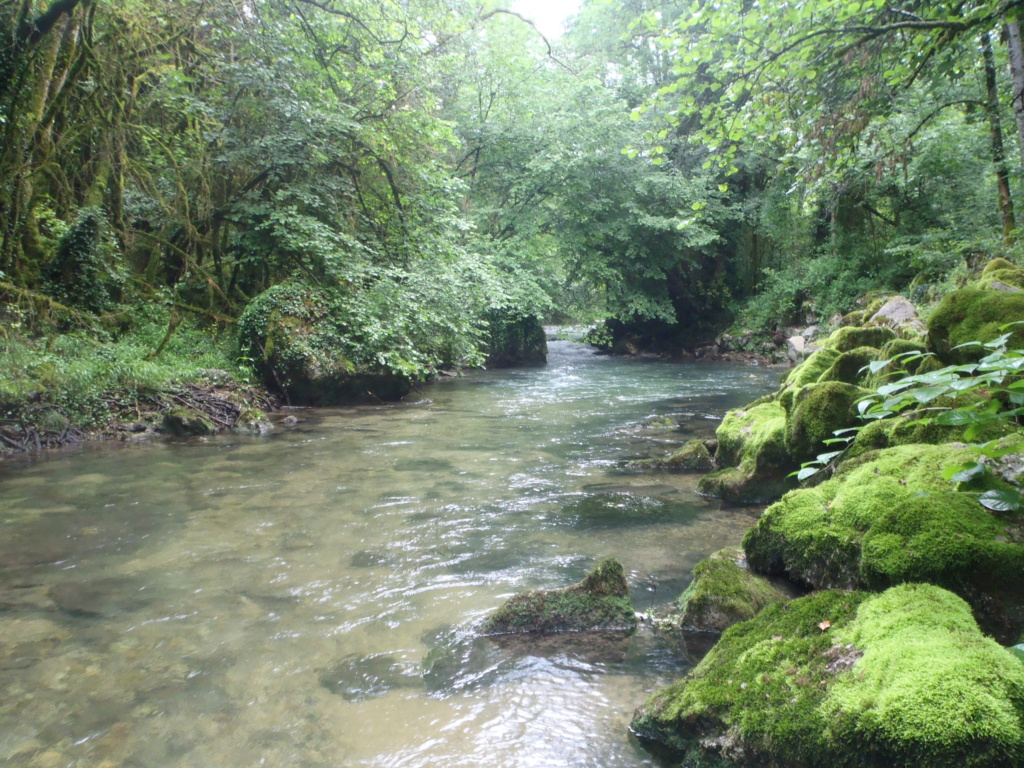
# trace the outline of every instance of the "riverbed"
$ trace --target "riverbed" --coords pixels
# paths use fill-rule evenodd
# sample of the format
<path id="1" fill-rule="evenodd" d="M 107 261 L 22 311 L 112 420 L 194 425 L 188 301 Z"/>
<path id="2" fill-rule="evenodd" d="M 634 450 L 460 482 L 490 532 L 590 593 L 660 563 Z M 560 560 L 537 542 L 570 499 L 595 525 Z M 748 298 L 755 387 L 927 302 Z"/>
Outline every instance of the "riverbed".
<path id="1" fill-rule="evenodd" d="M 693 564 L 719 548 L 738 543 L 761 509 L 723 506 L 697 497 L 695 475 L 642 472 L 625 467 L 631 459 L 663 454 L 685 439 L 712 435 L 722 414 L 776 387 L 778 371 L 746 365 L 631 361 L 600 356 L 581 345 L 553 341 L 547 366 L 484 372 L 427 385 L 400 404 L 296 411 L 298 422 L 263 437 L 232 435 L 140 445 L 98 445 L 0 469 L 0 764 L 14 766 L 190 767 L 315 766 L 631 768 L 657 764 L 627 732 L 630 715 L 648 694 L 681 675 L 707 650 L 708 638 L 643 628 L 632 638 L 581 634 L 531 641 L 479 638 L 474 631 L 483 618 L 517 590 L 567 586 L 608 555 L 623 561 L 638 611 L 666 605 L 686 587 Z"/>

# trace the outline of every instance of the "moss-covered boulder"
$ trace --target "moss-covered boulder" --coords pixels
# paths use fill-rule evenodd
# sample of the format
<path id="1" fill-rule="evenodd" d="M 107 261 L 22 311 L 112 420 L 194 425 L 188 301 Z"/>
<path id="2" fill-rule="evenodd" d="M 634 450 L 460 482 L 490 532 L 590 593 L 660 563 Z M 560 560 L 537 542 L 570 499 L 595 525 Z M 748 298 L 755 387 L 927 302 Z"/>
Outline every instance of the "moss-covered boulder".
<path id="1" fill-rule="evenodd" d="M 706 472 L 716 468 L 715 460 L 705 441 L 695 439 L 686 442 L 684 445 L 664 459 L 656 459 L 634 462 L 631 466 L 655 469 L 665 469 L 677 471 L 701 471 Z"/>
<path id="2" fill-rule="evenodd" d="M 740 549 L 723 549 L 697 564 L 694 569 L 694 579 L 679 599 L 680 623 L 684 629 L 719 633 L 736 623 L 750 619 L 768 605 L 788 599 L 767 580 L 752 573 L 746 566 L 744 553 Z"/>
<path id="3" fill-rule="evenodd" d="M 827 381 L 792 391 L 791 399 L 787 400 L 788 410 L 784 439 L 784 445 L 789 454 L 800 462 L 809 460 L 827 448 L 822 441 L 832 438 L 834 432 L 860 423 L 856 404 L 868 391 L 841 381 Z"/>
<path id="4" fill-rule="evenodd" d="M 1024 289 L 1024 269 L 1003 258 L 997 258 L 990 261 L 983 270 L 977 287 L 986 288 L 991 288 L 997 283 L 1001 283 L 1009 288 L 1014 288 L 1020 290 Z"/>
<path id="5" fill-rule="evenodd" d="M 356 364 L 360 351 L 358 342 L 352 337 L 342 303 L 327 289 L 293 281 L 274 286 L 258 296 L 248 305 L 239 320 L 239 343 L 243 354 L 251 359 L 268 387 L 283 394 L 290 403 L 317 406 L 358 402 L 379 402 L 399 399 L 412 390 L 409 378 L 378 367 Z"/>
<path id="6" fill-rule="evenodd" d="M 631 601 L 623 567 L 617 559 L 610 558 L 603 561 L 581 582 L 564 589 L 531 591 L 515 595 L 487 619 L 482 629 L 483 634 L 541 633 L 604 630 L 634 631 L 638 622 Z"/>
<path id="7" fill-rule="evenodd" d="M 896 334 L 892 329 L 881 326 L 860 327 L 852 326 L 850 327 L 842 327 L 832 333 L 824 343 L 825 347 L 831 348 L 841 353 L 846 352 L 862 347 L 868 347 L 879 348 L 892 339 L 896 338 Z"/>
<path id="8" fill-rule="evenodd" d="M 217 429 L 213 421 L 200 412 L 192 408 L 178 407 L 165 412 L 162 417 L 162 430 L 174 436 L 200 436 L 216 434 Z"/>
<path id="9" fill-rule="evenodd" d="M 651 697 L 635 714 L 630 729 L 643 740 L 683 757 L 683 765 L 876 768 L 923 766 L 930 768 L 1008 768 L 1019 765 L 1024 743 L 1024 663 L 981 633 L 962 599 L 935 586 L 912 584 L 893 588 L 879 595 L 831 590 L 767 607 L 752 620 L 732 626 L 699 665 L 684 679 Z"/>
<path id="10" fill-rule="evenodd" d="M 523 314 L 507 308 L 488 312 L 486 317 L 488 326 L 488 351 L 485 363 L 491 367 L 507 367 L 519 365 L 540 364 L 546 362 L 547 352 L 547 339 L 539 318 L 531 314 Z"/>
<path id="11" fill-rule="evenodd" d="M 855 385 L 859 385 L 866 381 L 870 375 L 868 368 L 869 364 L 880 358 L 880 350 L 873 347 L 859 347 L 849 351 L 840 353 L 829 368 L 820 375 L 818 382 L 837 381 Z"/>
<path id="12" fill-rule="evenodd" d="M 979 619 L 992 630 L 1004 635 L 1020 624 L 1024 590 L 1023 514 L 991 515 L 978 501 L 978 492 L 987 488 L 1008 487 L 996 477 L 984 476 L 972 490 L 957 490 L 942 476 L 943 468 L 966 463 L 976 458 L 968 448 L 954 444 L 934 445 L 913 444 L 894 447 L 842 464 L 836 477 L 818 486 L 794 491 L 767 509 L 754 528 L 747 532 L 743 545 L 752 569 L 766 573 L 783 573 L 814 588 L 858 588 L 881 589 L 904 582 L 921 581 L 941 585 L 965 597 L 978 611 Z"/>
<path id="13" fill-rule="evenodd" d="M 822 375 L 829 369 L 841 353 L 831 347 L 825 347 L 816 351 L 800 364 L 792 369 L 783 379 L 783 384 L 788 387 L 799 387 L 817 382 Z"/>
<path id="14" fill-rule="evenodd" d="M 933 311 L 928 320 L 928 345 L 945 364 L 964 364 L 978 360 L 989 351 L 979 347 L 957 347 L 970 342 L 988 342 L 1002 334 L 1001 326 L 1024 319 L 1024 294 L 974 288 L 966 288 L 949 293 Z M 1024 326 L 1015 326 L 1009 344 L 1011 348 L 1024 347 Z"/>
<path id="15" fill-rule="evenodd" d="M 927 372 L 920 367 L 927 361 L 934 360 L 933 356 L 920 357 L 909 360 L 903 358 L 895 360 L 898 356 L 914 353 L 922 355 L 928 355 L 928 348 L 923 342 L 904 339 L 894 339 L 883 345 L 877 354 L 876 361 L 894 361 L 868 375 L 862 384 L 870 388 L 876 388 L 892 381 L 905 375 L 914 375 Z"/>
<path id="16" fill-rule="evenodd" d="M 743 409 L 729 411 L 716 432 L 718 443 L 715 460 L 723 469 L 702 477 L 698 485 L 698 493 L 736 503 L 756 503 L 776 498 L 794 483 L 786 477 L 796 467 L 785 446 L 786 412 L 778 402 L 768 401 Z"/>
<path id="17" fill-rule="evenodd" d="M 260 435 L 264 435 L 272 431 L 275 428 L 265 412 L 257 408 L 246 408 L 241 411 L 233 426 L 235 430 Z"/>

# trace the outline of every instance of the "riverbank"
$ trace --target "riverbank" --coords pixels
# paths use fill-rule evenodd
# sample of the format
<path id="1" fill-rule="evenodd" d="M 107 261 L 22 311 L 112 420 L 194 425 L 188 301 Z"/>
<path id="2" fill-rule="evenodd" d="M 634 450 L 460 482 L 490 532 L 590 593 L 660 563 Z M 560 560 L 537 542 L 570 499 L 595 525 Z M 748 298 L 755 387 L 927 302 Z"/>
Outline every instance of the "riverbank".
<path id="1" fill-rule="evenodd" d="M 635 713 L 631 729 L 644 741 L 695 764 L 818 766 L 844 754 L 842 765 L 870 768 L 898 764 L 999 768 L 1018 765 L 1024 738 L 1024 575 L 1024 440 L 1019 411 L 1024 342 L 1017 323 L 1024 314 L 1024 270 L 997 258 L 972 281 L 921 313 L 901 296 L 879 297 L 863 310 L 843 317 L 830 334 L 808 345 L 809 356 L 784 378 L 780 390 L 728 412 L 717 430 L 713 458 L 706 442 L 694 440 L 661 466 L 710 470 L 697 484 L 699 494 L 741 504 L 773 502 L 743 538 L 741 549 L 724 552 L 694 568 L 695 582 L 679 600 L 680 626 L 722 633 L 719 642 L 690 674 L 649 698 Z M 798 599 L 755 600 L 774 577 L 785 577 L 809 592 Z M 701 623 L 707 614 L 717 619 L 713 629 Z M 684 461 L 703 452 L 700 466 Z"/>
<path id="2" fill-rule="evenodd" d="M 270 427 L 265 414 L 277 408 L 277 398 L 254 381 L 251 371 L 233 352 L 234 340 L 220 326 L 204 327 L 179 320 L 175 323 L 157 309 L 120 317 L 120 331 L 99 318 L 81 328 L 61 328 L 52 324 L 30 332 L 9 309 L 4 337 L 0 343 L 0 457 L 25 454 L 96 440 L 141 440 L 158 434 L 202 435 L 233 429 L 262 432 Z"/>

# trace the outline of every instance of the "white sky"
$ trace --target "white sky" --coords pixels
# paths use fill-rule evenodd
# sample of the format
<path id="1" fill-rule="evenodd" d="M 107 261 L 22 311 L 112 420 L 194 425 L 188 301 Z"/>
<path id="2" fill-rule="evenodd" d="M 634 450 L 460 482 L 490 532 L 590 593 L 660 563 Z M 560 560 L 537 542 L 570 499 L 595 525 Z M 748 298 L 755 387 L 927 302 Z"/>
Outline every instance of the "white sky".
<path id="1" fill-rule="evenodd" d="M 534 21 L 541 32 L 551 40 L 560 37 L 563 31 L 563 23 L 570 16 L 574 15 L 579 10 L 580 0 L 511 0 L 511 9 Z"/>

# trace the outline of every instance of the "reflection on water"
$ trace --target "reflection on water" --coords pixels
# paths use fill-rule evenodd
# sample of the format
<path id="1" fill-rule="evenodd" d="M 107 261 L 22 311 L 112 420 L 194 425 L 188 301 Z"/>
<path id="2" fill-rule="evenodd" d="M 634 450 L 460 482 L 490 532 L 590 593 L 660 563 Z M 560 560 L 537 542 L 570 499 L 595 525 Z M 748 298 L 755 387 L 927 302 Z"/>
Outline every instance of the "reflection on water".
<path id="1" fill-rule="evenodd" d="M 601 557 L 618 556 L 626 567 L 638 609 L 669 602 L 686 586 L 692 566 L 708 552 L 738 542 L 756 510 L 724 509 L 697 499 L 692 476 L 631 473 L 621 469 L 625 460 L 667 451 L 670 442 L 714 432 L 715 416 L 773 387 L 774 373 L 744 366 L 637 363 L 593 356 L 584 348 L 555 342 L 548 367 L 480 373 L 430 386 L 401 405 L 299 412 L 299 424 L 260 439 L 236 436 L 126 447 L 98 447 L 5 473 L 0 484 L 0 764 L 15 766 L 483 766 L 637 766 L 654 764 L 625 732 L 632 711 L 648 693 L 689 667 L 703 651 L 698 638 L 642 630 L 633 638 L 587 634 L 530 640 L 477 638 L 473 627 L 509 595 L 525 588 L 558 587 L 580 579 Z M 652 414 L 683 420 L 678 430 L 642 428 Z"/>

